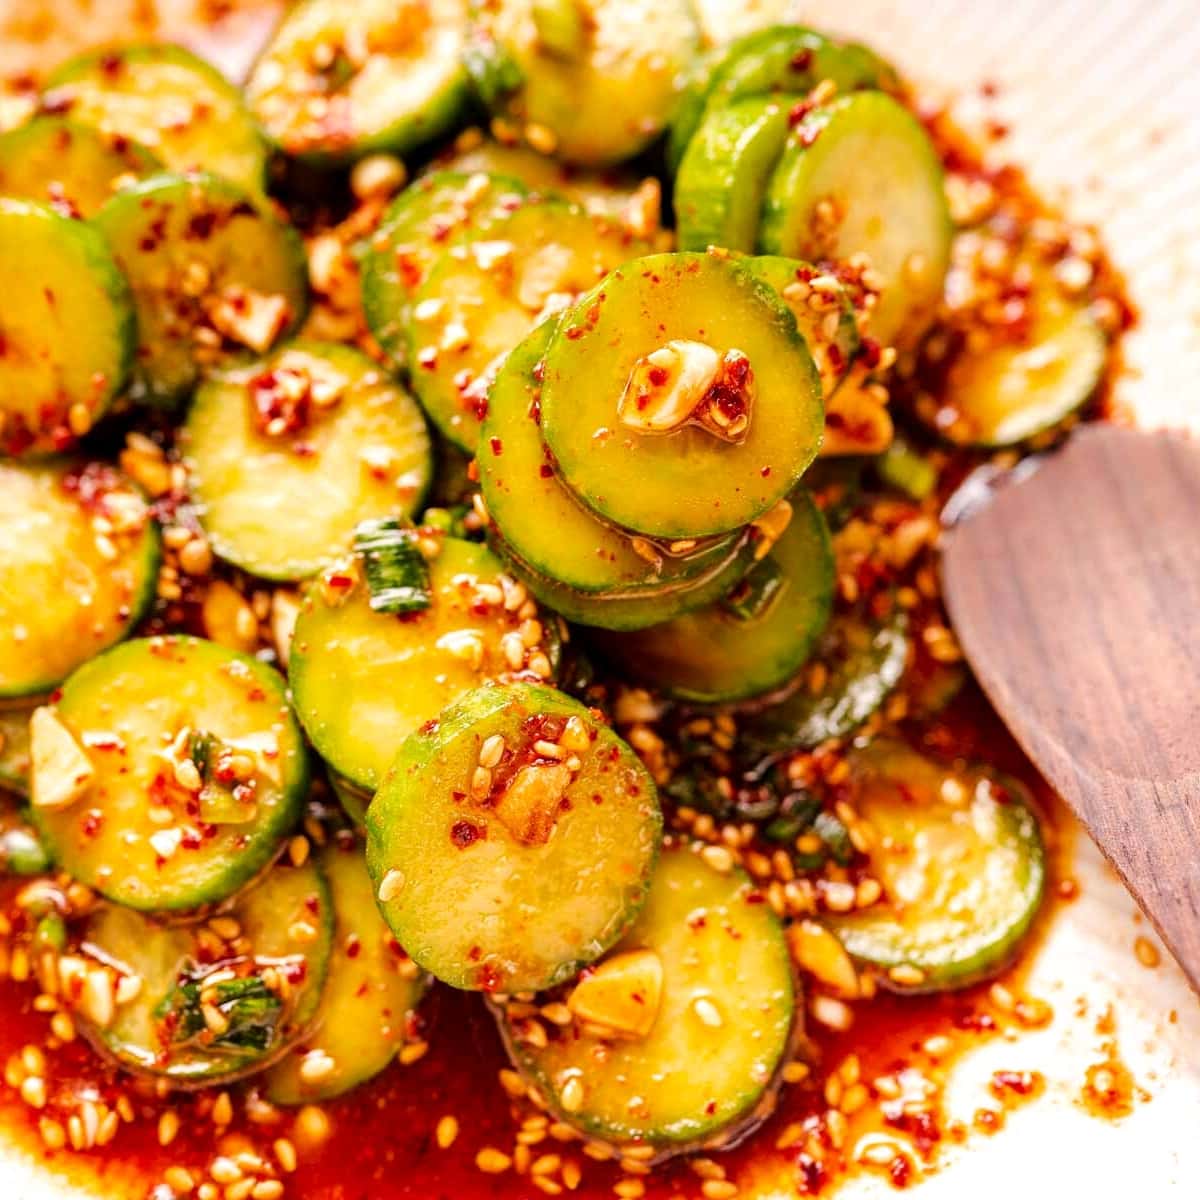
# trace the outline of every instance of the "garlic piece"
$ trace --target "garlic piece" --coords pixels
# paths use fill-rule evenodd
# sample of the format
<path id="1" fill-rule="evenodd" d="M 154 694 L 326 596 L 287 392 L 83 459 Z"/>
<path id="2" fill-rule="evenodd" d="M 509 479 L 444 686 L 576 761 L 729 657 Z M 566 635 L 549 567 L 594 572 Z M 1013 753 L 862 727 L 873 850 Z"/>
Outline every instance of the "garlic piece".
<path id="1" fill-rule="evenodd" d="M 643 432 L 670 432 L 687 423 L 710 390 L 720 372 L 721 358 L 717 351 L 705 343 L 674 339 L 636 362 L 618 406 L 618 417 L 627 427 Z"/>
<path id="2" fill-rule="evenodd" d="M 661 1004 L 664 974 L 662 963 L 656 952 L 649 948 L 614 954 L 583 975 L 567 1000 L 568 1007 L 577 1018 L 611 1031 L 614 1035 L 637 1039 L 647 1037 L 654 1026 Z"/>
<path id="3" fill-rule="evenodd" d="M 788 933 L 793 956 L 800 967 L 842 998 L 851 999 L 858 997 L 860 989 L 859 979 L 852 960 L 840 941 L 831 931 L 815 921 L 805 920 L 789 928 Z"/>
<path id="4" fill-rule="evenodd" d="M 570 784 L 573 772 L 565 763 L 529 765 L 518 771 L 496 801 L 495 814 L 511 835 L 524 845 L 542 845 L 548 842 L 556 825 L 560 803 Z"/>
<path id="5" fill-rule="evenodd" d="M 53 708 L 44 706 L 34 709 L 30 722 L 31 784 L 33 805 L 40 808 L 55 809 L 68 807 L 78 801 L 90 788 L 95 775 L 95 768 L 66 726 L 61 722 Z"/>

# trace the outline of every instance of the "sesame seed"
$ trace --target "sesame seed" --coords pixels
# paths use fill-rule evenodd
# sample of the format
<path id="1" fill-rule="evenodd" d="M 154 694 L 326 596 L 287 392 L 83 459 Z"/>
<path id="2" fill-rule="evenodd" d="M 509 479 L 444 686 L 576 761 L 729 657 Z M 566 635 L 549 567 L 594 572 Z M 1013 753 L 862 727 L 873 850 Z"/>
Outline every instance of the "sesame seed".
<path id="1" fill-rule="evenodd" d="M 560 1102 L 564 1111 L 568 1113 L 578 1113 L 582 1108 L 585 1097 L 583 1082 L 577 1074 L 569 1077 L 563 1085 L 560 1097 Z"/>
<path id="2" fill-rule="evenodd" d="M 645 1184 L 639 1179 L 626 1177 L 613 1186 L 613 1192 L 623 1200 L 638 1200 L 645 1195 Z"/>
<path id="3" fill-rule="evenodd" d="M 179 1117 L 175 1111 L 168 1109 L 162 1113 L 159 1120 L 157 1133 L 159 1145 L 165 1147 L 171 1144 L 177 1135 L 180 1127 Z"/>
<path id="4" fill-rule="evenodd" d="M 195 1189 L 195 1182 L 190 1172 L 181 1165 L 172 1165 L 163 1171 L 163 1181 L 175 1194 L 184 1195 L 190 1194 Z"/>
<path id="5" fill-rule="evenodd" d="M 449 1149 L 458 1137 L 459 1129 L 459 1124 L 456 1118 L 450 1114 L 441 1118 L 436 1126 L 435 1135 L 436 1144 L 442 1149 Z"/>
<path id="6" fill-rule="evenodd" d="M 39 1133 L 44 1144 L 49 1150 L 60 1150 L 66 1145 L 66 1132 L 61 1122 L 47 1117 L 41 1117 L 38 1123 Z"/>
<path id="7" fill-rule="evenodd" d="M 229 1156 L 217 1156 L 209 1166 L 209 1174 L 216 1183 L 226 1185 L 234 1183 L 241 1179 L 243 1174 L 241 1168 Z"/>
<path id="8" fill-rule="evenodd" d="M 330 1121 L 324 1110 L 315 1105 L 305 1105 L 297 1115 L 295 1126 L 296 1135 L 303 1141 L 311 1145 L 318 1143 L 326 1139 L 331 1132 Z"/>
<path id="9" fill-rule="evenodd" d="M 315 1049 L 308 1052 L 302 1057 L 298 1071 L 300 1079 L 306 1084 L 314 1085 L 330 1078 L 335 1072 L 337 1068 L 336 1061 L 322 1049 Z"/>
<path id="10" fill-rule="evenodd" d="M 1143 966 L 1152 969 L 1160 965 L 1161 957 L 1157 947 L 1144 936 L 1140 936 L 1135 939 L 1134 946 L 1135 954 L 1138 960 Z"/>
<path id="11" fill-rule="evenodd" d="M 398 898 L 403 889 L 405 880 L 402 872 L 393 869 L 387 872 L 380 883 L 377 895 L 380 902 L 387 903 Z"/>
<path id="12" fill-rule="evenodd" d="M 914 987 L 919 986 L 925 982 L 927 976 L 923 970 L 911 964 L 898 964 L 888 969 L 887 973 L 890 980 L 900 986 L 907 987 Z"/>
<path id="13" fill-rule="evenodd" d="M 739 1188 L 732 1181 L 724 1180 L 706 1180 L 701 1187 L 701 1193 L 705 1200 L 729 1200 L 738 1195 Z"/>
<path id="14" fill-rule="evenodd" d="M 486 769 L 490 770 L 499 764 L 505 751 L 506 745 L 504 737 L 499 734 L 492 734 L 485 739 L 481 746 L 479 756 L 479 766 Z"/>
<path id="15" fill-rule="evenodd" d="M 42 1076 L 30 1075 L 21 1082 L 20 1089 L 20 1094 L 23 1101 L 32 1108 L 39 1109 L 44 1108 L 47 1101 L 47 1089 L 45 1080 Z"/>
<path id="16" fill-rule="evenodd" d="M 475 1159 L 476 1166 L 481 1172 L 489 1174 L 500 1174 L 510 1169 L 512 1165 L 512 1158 L 494 1147 L 485 1147 L 478 1152 Z"/>
<path id="17" fill-rule="evenodd" d="M 279 1200 L 285 1190 L 282 1181 L 271 1179 L 265 1179 L 255 1184 L 250 1194 L 253 1200 Z"/>
<path id="18" fill-rule="evenodd" d="M 700 856 L 708 865 L 721 874 L 728 874 L 734 866 L 733 856 L 729 849 L 724 846 L 712 845 L 707 845 L 700 851 Z"/>
<path id="19" fill-rule="evenodd" d="M 428 1041 L 412 1041 L 402 1047 L 397 1057 L 402 1065 L 411 1065 L 425 1056 L 429 1048 Z"/>

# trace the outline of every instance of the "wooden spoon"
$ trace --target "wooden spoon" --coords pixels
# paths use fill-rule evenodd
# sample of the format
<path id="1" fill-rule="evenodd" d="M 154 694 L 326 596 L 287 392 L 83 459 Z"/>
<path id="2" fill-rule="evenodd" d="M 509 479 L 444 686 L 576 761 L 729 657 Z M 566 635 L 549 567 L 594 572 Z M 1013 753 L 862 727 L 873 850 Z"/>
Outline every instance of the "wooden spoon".
<path id="1" fill-rule="evenodd" d="M 1200 992 L 1200 444 L 1177 435 L 1140 433 L 1115 426 L 1093 425 L 1081 429 L 1058 451 L 993 487 L 985 504 L 950 504 L 942 567 L 946 602 L 958 638 L 987 695 L 1028 756 L 1075 811 Z"/>

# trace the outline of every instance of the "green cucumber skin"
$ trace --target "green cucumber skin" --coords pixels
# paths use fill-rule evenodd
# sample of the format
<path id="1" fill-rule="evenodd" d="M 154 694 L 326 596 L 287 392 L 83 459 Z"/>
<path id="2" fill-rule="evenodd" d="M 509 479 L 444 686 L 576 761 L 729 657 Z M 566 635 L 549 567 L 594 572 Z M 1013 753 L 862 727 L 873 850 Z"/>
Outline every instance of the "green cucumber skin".
<path id="1" fill-rule="evenodd" d="M 782 96 L 772 100 L 749 99 L 712 112 L 706 117 L 687 147 L 676 178 L 675 205 L 678 249 L 702 251 L 717 245 L 731 251 L 752 253 L 756 247 L 768 180 L 781 154 L 790 128 L 789 107 L 793 97 Z"/>
<path id="2" fill-rule="evenodd" d="M 779 25 L 746 34 L 721 51 L 705 83 L 698 84 L 681 107 L 670 129 L 666 151 L 668 169 L 673 176 L 678 170 L 689 144 L 707 114 L 741 98 L 779 92 L 806 94 L 825 78 L 836 84 L 839 92 L 878 88 L 891 92 L 899 91 L 900 83 L 893 68 L 865 47 L 854 43 L 839 44 L 814 31 L 795 25 Z"/>

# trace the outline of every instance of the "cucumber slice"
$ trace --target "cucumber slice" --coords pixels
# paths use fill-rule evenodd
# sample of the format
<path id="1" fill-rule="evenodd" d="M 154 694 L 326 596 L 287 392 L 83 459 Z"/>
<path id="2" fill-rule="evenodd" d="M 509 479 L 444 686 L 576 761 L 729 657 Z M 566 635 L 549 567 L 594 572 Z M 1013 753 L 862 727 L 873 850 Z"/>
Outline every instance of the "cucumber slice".
<path id="1" fill-rule="evenodd" d="M 95 127 L 107 135 L 124 137 L 149 149 L 173 171 L 209 171 L 256 195 L 265 190 L 266 151 L 254 119 L 245 106 L 240 91 L 214 67 L 178 45 L 138 44 L 78 56 L 62 66 L 48 78 L 41 109 Z"/>
<path id="2" fill-rule="evenodd" d="M 760 239 L 763 250 L 815 262 L 841 261 L 865 253 L 882 283 L 882 292 L 870 318 L 870 332 L 881 343 L 907 349 L 918 341 L 935 315 L 949 262 L 952 226 L 943 186 L 943 168 L 935 147 L 917 117 L 883 92 L 862 92 L 838 98 L 810 112 L 794 130 L 768 188 Z"/>
<path id="3" fill-rule="evenodd" d="M 169 404 L 194 387 L 202 366 L 219 365 L 234 350 L 249 348 L 261 353 L 300 324 L 307 310 L 307 259 L 297 231 L 255 204 L 237 187 L 213 175 L 158 175 L 122 191 L 106 203 L 95 218 L 132 286 L 138 322 L 137 370 L 132 392 L 135 399 Z"/>
<path id="4" fill-rule="evenodd" d="M 674 202 L 679 250 L 702 250 L 714 246 L 751 254 L 756 248 L 766 188 L 791 129 L 790 110 L 799 97 L 783 96 L 749 98 L 709 112 L 692 138 L 680 164 L 676 180 Z"/>
<path id="5" fill-rule="evenodd" d="M 374 793 L 407 735 L 436 717 L 440 709 L 484 680 L 537 667 L 550 670 L 548 629 L 529 615 L 510 581 L 505 589 L 502 563 L 483 545 L 446 537 L 429 566 L 433 605 L 422 612 L 394 616 L 372 610 L 358 557 L 333 566 L 308 589 L 296 624 L 289 663 L 289 678 L 300 719 L 321 756 L 354 786 Z M 520 633 L 521 627 L 536 642 L 526 647 Z"/>
<path id="6" fill-rule="evenodd" d="M 49 691 L 89 658 L 124 638 L 142 617 L 155 596 L 160 550 L 158 531 L 143 497 L 125 477 L 109 465 L 22 465 L 0 461 L 0 699 L 36 695 Z"/>
<path id="7" fill-rule="evenodd" d="M 642 181 L 638 175 L 624 170 L 591 171 L 572 166 L 521 145 L 507 145 L 490 138 L 484 138 L 476 146 L 456 153 L 442 164 L 446 169 L 458 172 L 498 175 L 517 179 L 530 191 L 544 197 L 565 199 L 580 205 L 592 215 L 623 221 L 629 214 L 629 207 Z"/>
<path id="8" fill-rule="evenodd" d="M 149 151 L 126 138 L 106 136 L 94 128 L 58 117 L 40 116 L 17 128 L 0 135 L 0 194 L 20 198 L 66 205 L 71 212 L 87 217 L 93 215 L 120 185 L 158 170 L 161 164 Z"/>
<path id="9" fill-rule="evenodd" d="M 744 1136 L 772 1110 L 779 1070 L 792 1046 L 797 989 L 782 924 L 740 869 L 719 873 L 689 847 L 663 850 L 641 917 L 620 944 L 565 996 L 578 1022 L 569 1028 L 549 1027 L 540 1047 L 526 1036 L 523 1020 L 500 1010 L 500 1025 L 514 1062 L 538 1089 L 557 1118 L 609 1144 L 652 1146 L 659 1157 L 704 1147 L 718 1148 Z"/>
<path id="10" fill-rule="evenodd" d="M 78 962 L 88 975 L 102 970 L 115 986 L 123 979 L 139 980 L 134 998 L 116 1005 L 113 1020 L 103 1025 L 80 1014 L 80 1028 L 96 1047 L 129 1071 L 149 1075 L 166 1086 L 182 1088 L 210 1086 L 256 1072 L 283 1054 L 312 1021 L 321 997 L 333 944 L 333 908 L 325 878 L 313 863 L 297 868 L 279 865 L 220 915 L 238 926 L 237 935 L 228 941 L 207 924 L 161 924 L 141 913 L 117 906 L 103 906 L 87 921 Z"/>
<path id="11" fill-rule="evenodd" d="M 739 745 L 759 754 L 773 754 L 816 747 L 827 740 L 849 736 L 878 709 L 898 684 L 907 665 L 909 646 L 904 617 L 898 610 L 888 621 L 870 622 L 855 614 L 839 614 L 830 623 L 813 656 L 828 668 L 828 679 L 816 696 L 809 691 L 804 674 L 790 682 L 780 695 L 766 698 L 762 706 L 739 721 Z"/>
<path id="12" fill-rule="evenodd" d="M 367 325 L 394 365 L 407 364 L 407 333 L 413 292 L 420 286 L 447 246 L 460 240 L 465 234 L 485 230 L 497 219 L 521 206 L 526 190 L 518 180 L 500 175 L 471 174 L 457 171 L 439 171 L 417 180 L 392 202 L 371 238 L 362 261 L 362 298 Z"/>
<path id="13" fill-rule="evenodd" d="M 328 975 L 310 1035 L 306 1035 L 292 1052 L 271 1068 L 264 1081 L 267 1098 L 276 1104 L 293 1105 L 325 1100 L 340 1095 L 385 1070 L 414 1029 L 418 1005 L 427 986 L 427 978 L 404 969 L 410 967 L 388 930 L 376 905 L 374 889 L 363 858 L 361 843 L 333 843 L 322 852 L 319 863 L 330 885 L 335 923 L 333 948 Z M 320 1052 L 333 1061 L 333 1069 L 315 1082 L 307 1082 L 301 1069 L 306 1055 Z"/>
<path id="14" fill-rule="evenodd" d="M 494 529 L 495 544 L 538 598 L 572 620 L 619 629 L 644 628 L 721 597 L 752 563 L 753 543 L 743 532 L 681 550 L 642 541 L 640 554 L 630 536 L 606 524 L 579 503 L 558 478 L 540 436 L 537 412 L 540 390 L 536 376 L 558 321 L 550 320 L 534 331 L 508 356 L 489 392 L 478 461 L 479 481 Z"/>
<path id="15" fill-rule="evenodd" d="M 488 388 L 507 353 L 535 327 L 548 308 L 557 311 L 600 281 L 611 269 L 649 248 L 571 204 L 553 201 L 531 201 L 445 252 L 414 296 L 408 335 L 414 389 L 434 424 L 447 438 L 470 453 L 476 449 Z"/>
<path id="16" fill-rule="evenodd" d="M 483 102 L 524 129 L 537 149 L 551 150 L 567 162 L 600 167 L 631 158 L 656 138 L 674 113 L 682 78 L 700 44 L 693 9 L 684 0 L 562 0 L 474 0 L 466 64 Z"/>
<path id="17" fill-rule="evenodd" d="M 20 704 L 15 706 L 0 706 L 0 791 L 8 791 L 25 797 L 28 793 L 30 764 L 30 735 L 29 724 L 34 704 Z"/>
<path id="18" fill-rule="evenodd" d="M 782 685 L 807 658 L 829 619 L 834 582 L 833 557 L 825 521 L 807 493 L 800 490 L 791 496 L 792 516 L 786 529 L 767 555 L 729 598 L 649 630 L 626 634 L 599 634 L 596 642 L 613 663 L 672 696 L 697 703 L 729 702 L 760 695 Z M 749 606 L 735 604 L 744 589 Z"/>
<path id="19" fill-rule="evenodd" d="M 582 301 L 559 328 L 545 359 L 541 408 L 543 435 L 567 484 L 592 510 L 619 526 L 665 539 L 689 539 L 727 533 L 754 520 L 787 494 L 814 457 L 821 438 L 823 413 L 818 374 L 791 315 L 775 294 L 734 261 L 710 255 L 679 253 L 642 258 L 615 272 Z M 742 441 L 730 441 L 690 419 L 667 433 L 645 428 L 643 390 L 666 406 L 693 358 L 716 355 L 724 373 L 748 362 L 752 377 L 748 394 L 715 378 L 706 394 L 699 395 L 704 379 L 685 403 L 719 416 L 743 409 L 750 419 Z M 671 343 L 682 343 L 688 356 L 666 371 L 666 382 L 658 383 L 649 355 L 671 354 Z"/>
<path id="20" fill-rule="evenodd" d="M 132 366 L 136 332 L 131 292 L 103 237 L 91 226 L 61 215 L 46 205 L 0 197 L 0 293 L 5 297 L 0 317 L 0 455 L 43 454 L 67 449 L 101 417 L 124 386 Z"/>
<path id="21" fill-rule="evenodd" d="M 432 448 L 421 410 L 406 390 L 371 359 L 355 348 L 313 341 L 298 341 L 285 345 L 265 359 L 229 369 L 200 385 L 184 426 L 181 443 L 201 521 L 218 555 L 250 573 L 277 581 L 307 578 L 348 548 L 354 527 L 365 519 L 390 514 L 408 517 L 419 509 L 432 475 Z"/>
<path id="22" fill-rule="evenodd" d="M 709 70 L 696 76 L 672 122 L 666 151 L 668 168 L 674 175 L 693 136 L 710 113 L 744 98 L 779 93 L 803 96 L 827 79 L 843 94 L 869 88 L 897 92 L 901 86 L 893 68 L 867 48 L 855 43 L 839 43 L 800 25 L 781 25 L 751 32 L 739 38 L 717 55 Z"/>
<path id="23" fill-rule="evenodd" d="M 37 825 L 56 859 L 70 875 L 117 903 L 148 912 L 185 910 L 226 899 L 269 864 L 298 817 L 308 785 L 308 759 L 302 736 L 289 708 L 283 678 L 263 663 L 208 641 L 181 636 L 140 639 L 115 648 L 85 664 L 63 684 L 53 719 L 90 765 L 90 778 L 74 802 L 54 806 L 41 802 L 55 797 L 57 778 L 33 774 L 33 811 Z"/>
<path id="24" fill-rule="evenodd" d="M 476 688 L 443 711 L 439 718 L 410 735 L 367 812 L 367 860 L 388 925 L 415 962 L 452 986 L 493 993 L 549 988 L 575 974 L 621 937 L 642 907 L 661 838 L 662 819 L 653 782 L 634 752 L 580 703 L 548 688 L 525 684 Z"/>
<path id="25" fill-rule="evenodd" d="M 880 970 L 880 984 L 894 990 L 925 992 L 968 986 L 994 974 L 1008 964 L 1039 911 L 1045 887 L 1045 856 L 1040 830 L 1026 788 L 977 764 L 955 769 L 928 760 L 900 743 L 876 742 L 855 758 L 851 780 L 855 808 L 876 833 L 871 865 L 885 892 L 881 904 L 830 921 L 851 956 Z"/>
<path id="26" fill-rule="evenodd" d="M 1027 303 L 1030 319 L 1014 337 L 1012 329 L 1001 330 L 981 348 L 965 345 L 950 359 L 930 422 L 946 439 L 959 444 L 995 447 L 1015 445 L 1053 428 L 1085 404 L 1101 388 L 1108 362 L 1108 337 L 1093 318 L 1086 301 L 1067 297 L 1048 272 L 1035 272 Z"/>
<path id="27" fill-rule="evenodd" d="M 462 62 L 466 0 L 422 0 L 399 4 L 391 0 L 305 0 L 289 9 L 247 81 L 246 96 L 268 135 L 286 154 L 320 164 L 341 162 L 380 150 L 402 155 L 445 132 L 457 121 L 467 102 L 470 90 Z"/>
<path id="28" fill-rule="evenodd" d="M 860 339 L 854 306 L 847 289 L 830 274 L 802 261 L 775 256 L 757 256 L 744 260 L 743 265 L 777 293 L 793 314 L 799 331 L 806 341 L 820 375 L 823 394 L 828 407 L 830 398 L 845 378 L 859 350 Z M 810 286 L 819 280 L 819 290 Z"/>

